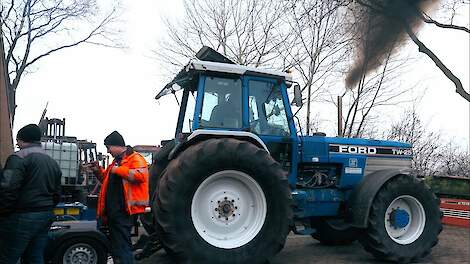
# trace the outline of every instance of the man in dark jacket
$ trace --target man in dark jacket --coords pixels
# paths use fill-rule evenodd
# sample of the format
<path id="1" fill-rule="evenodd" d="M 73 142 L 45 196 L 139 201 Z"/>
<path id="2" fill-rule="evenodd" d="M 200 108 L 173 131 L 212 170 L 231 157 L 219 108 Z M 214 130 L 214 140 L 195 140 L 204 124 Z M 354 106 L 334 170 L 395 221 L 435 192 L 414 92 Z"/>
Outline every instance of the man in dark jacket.
<path id="1" fill-rule="evenodd" d="M 44 263 L 43 253 L 47 243 L 47 233 L 54 218 L 53 209 L 59 201 L 60 197 L 61 171 L 57 162 L 45 153 L 40 144 L 41 133 L 38 125 L 30 124 L 19 130 L 17 136 L 17 144 L 20 150 L 9 156 L 5 165 L 3 172 L 0 176 L 0 263 L 16 263 L 21 257 L 24 263 Z"/>

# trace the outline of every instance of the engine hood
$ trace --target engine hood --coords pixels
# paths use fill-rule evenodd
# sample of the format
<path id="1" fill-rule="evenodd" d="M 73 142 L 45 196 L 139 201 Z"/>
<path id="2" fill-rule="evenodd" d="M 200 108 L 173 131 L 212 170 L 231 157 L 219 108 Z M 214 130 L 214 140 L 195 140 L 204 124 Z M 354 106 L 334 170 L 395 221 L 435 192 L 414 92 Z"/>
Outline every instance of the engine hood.
<path id="1" fill-rule="evenodd" d="M 411 158 L 412 154 L 411 149 L 412 145 L 407 143 L 392 141 L 368 139 L 349 138 L 314 136 L 304 136 L 299 138 L 303 146 L 302 161 L 307 162 L 329 162 L 329 157 L 332 155 L 341 155 L 345 154 L 363 156 L 369 156 L 407 158 Z"/>

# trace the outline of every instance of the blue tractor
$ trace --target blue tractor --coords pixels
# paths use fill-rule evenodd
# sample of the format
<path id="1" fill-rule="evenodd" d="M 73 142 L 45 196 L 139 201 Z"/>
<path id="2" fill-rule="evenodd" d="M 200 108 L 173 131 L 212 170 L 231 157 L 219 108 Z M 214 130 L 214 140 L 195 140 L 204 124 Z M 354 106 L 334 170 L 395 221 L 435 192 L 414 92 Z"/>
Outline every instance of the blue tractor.
<path id="1" fill-rule="evenodd" d="M 288 73 L 266 70 L 238 65 L 208 47 L 203 47 L 189 63 L 155 96 L 158 101 L 163 95 L 183 93 L 179 102 L 180 110 L 174 139 L 166 142 L 154 161 L 151 177 L 152 207 L 154 214 L 156 232 L 166 251 L 180 263 L 265 263 L 283 248 L 289 232 L 311 236 L 323 243 L 332 245 L 345 244 L 358 240 L 366 250 L 378 258 L 398 262 L 410 262 L 427 255 L 436 244 L 442 227 L 438 200 L 425 184 L 410 173 L 412 154 L 411 145 L 399 142 L 352 138 L 328 137 L 321 133 L 306 137 L 296 130 L 291 104 L 301 106 L 302 102 L 299 86 Z M 294 96 L 290 100 L 287 93 L 292 87 Z"/>

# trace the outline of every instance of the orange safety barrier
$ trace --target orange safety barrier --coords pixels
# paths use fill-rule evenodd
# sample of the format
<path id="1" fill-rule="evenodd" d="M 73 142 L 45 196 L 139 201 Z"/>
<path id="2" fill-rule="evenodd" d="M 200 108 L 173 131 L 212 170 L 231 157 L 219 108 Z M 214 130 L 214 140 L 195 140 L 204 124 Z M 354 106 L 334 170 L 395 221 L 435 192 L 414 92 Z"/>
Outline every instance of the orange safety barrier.
<path id="1" fill-rule="evenodd" d="M 441 198 L 441 203 L 440 207 L 443 214 L 442 222 L 445 224 L 457 226 L 470 228 L 470 200 L 456 199 L 445 198 Z"/>

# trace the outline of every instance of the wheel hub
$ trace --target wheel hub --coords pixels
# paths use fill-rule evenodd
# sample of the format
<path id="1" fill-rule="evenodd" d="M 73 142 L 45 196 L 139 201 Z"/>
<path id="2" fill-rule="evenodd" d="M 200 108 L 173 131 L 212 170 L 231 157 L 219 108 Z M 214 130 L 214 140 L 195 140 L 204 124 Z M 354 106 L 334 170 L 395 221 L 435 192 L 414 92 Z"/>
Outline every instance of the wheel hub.
<path id="1" fill-rule="evenodd" d="M 69 248 L 65 254 L 64 255 L 64 263 L 85 264 L 97 263 L 96 259 L 95 258 L 95 252 L 89 248 L 85 246 L 74 246 L 76 247 Z"/>
<path id="2" fill-rule="evenodd" d="M 236 210 L 238 210 L 238 206 L 235 206 L 235 201 L 234 199 L 230 200 L 228 200 L 228 197 L 223 197 L 225 198 L 221 201 L 217 201 L 218 205 L 215 209 L 216 212 L 218 212 L 218 218 L 226 218 L 224 219 L 228 221 L 230 217 L 231 218 L 236 216 Z"/>
<path id="3" fill-rule="evenodd" d="M 87 254 L 83 252 L 78 252 L 72 257 L 73 263 L 87 263 L 89 261 L 89 257 L 88 254 Z"/>
<path id="4" fill-rule="evenodd" d="M 405 210 L 398 208 L 396 209 L 392 209 L 392 211 L 390 214 L 390 223 L 393 228 L 397 229 L 406 227 L 409 223 L 410 221 L 410 217 L 409 213 Z"/>

